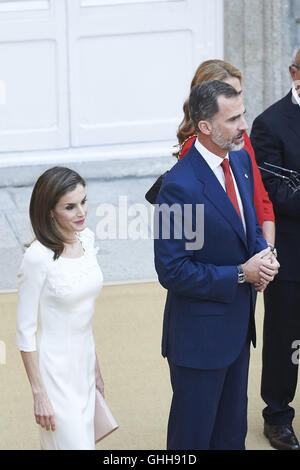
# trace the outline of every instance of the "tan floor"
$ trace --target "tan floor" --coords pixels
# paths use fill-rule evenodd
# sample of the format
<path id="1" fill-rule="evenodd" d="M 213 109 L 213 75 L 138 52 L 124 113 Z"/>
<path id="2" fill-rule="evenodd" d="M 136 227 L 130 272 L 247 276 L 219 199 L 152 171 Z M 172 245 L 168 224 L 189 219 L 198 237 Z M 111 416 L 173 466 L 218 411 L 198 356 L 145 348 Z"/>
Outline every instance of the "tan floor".
<path id="1" fill-rule="evenodd" d="M 145 283 L 114 286 L 105 286 L 97 301 L 94 322 L 94 333 L 98 353 L 106 388 L 106 400 L 120 426 L 116 432 L 97 445 L 97 449 L 126 449 L 130 450 L 145 449 L 156 450 L 165 449 L 166 426 L 171 397 L 167 362 L 160 355 L 161 330 L 165 291 L 156 283 Z M 0 365 L 0 449 L 39 449 L 38 431 L 34 419 L 31 392 L 20 355 L 16 348 L 15 335 L 15 314 L 17 302 L 17 294 L 0 294 L 0 345 L 6 344 L 6 364 Z M 258 348 L 252 351 L 249 386 L 249 428 L 247 440 L 247 449 L 270 449 L 269 444 L 262 434 L 262 424 L 261 411 L 263 404 L 259 394 L 261 363 L 261 338 L 263 311 L 262 295 L 259 293 L 257 312 Z M 294 424 L 295 431 L 300 437 L 300 418 L 296 417 Z M 300 398 L 299 394 L 293 403 L 300 416 Z"/>

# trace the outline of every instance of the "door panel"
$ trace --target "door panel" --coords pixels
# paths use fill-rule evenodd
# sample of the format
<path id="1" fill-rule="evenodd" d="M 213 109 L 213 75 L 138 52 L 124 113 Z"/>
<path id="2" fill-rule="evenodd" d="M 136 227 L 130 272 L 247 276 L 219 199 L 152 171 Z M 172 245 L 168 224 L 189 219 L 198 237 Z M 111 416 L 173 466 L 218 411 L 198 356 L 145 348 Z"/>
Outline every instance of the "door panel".
<path id="1" fill-rule="evenodd" d="M 110 158 L 135 156 L 170 155 L 170 150 L 176 139 L 176 130 L 182 118 L 182 105 L 189 93 L 189 85 L 197 65 L 206 58 L 223 58 L 223 0 L 117 0 L 0 0 L 0 166 L 11 162 L 36 161 L 43 157 L 42 151 L 47 151 L 47 160 L 62 160 Z M 90 152 L 85 151 L 87 146 L 91 147 Z"/>
<path id="2" fill-rule="evenodd" d="M 111 2 L 100 0 L 68 0 L 69 12 L 70 80 L 71 92 L 71 133 L 73 146 L 129 144 L 168 141 L 175 138 L 177 127 L 182 117 L 182 105 L 189 92 L 189 84 L 196 67 L 202 60 L 213 57 L 220 58 L 223 54 L 223 0 L 198 0 L 144 1 L 140 2 L 127 0 Z"/>
<path id="3" fill-rule="evenodd" d="M 0 3 L 0 77 L 6 88 L 6 104 L 0 107 L 0 147 L 2 152 L 7 151 L 62 148 L 69 146 L 69 124 L 67 92 L 67 56 L 65 26 L 65 3 L 60 0 L 49 0 L 45 1 L 33 0 L 20 0 Z"/>

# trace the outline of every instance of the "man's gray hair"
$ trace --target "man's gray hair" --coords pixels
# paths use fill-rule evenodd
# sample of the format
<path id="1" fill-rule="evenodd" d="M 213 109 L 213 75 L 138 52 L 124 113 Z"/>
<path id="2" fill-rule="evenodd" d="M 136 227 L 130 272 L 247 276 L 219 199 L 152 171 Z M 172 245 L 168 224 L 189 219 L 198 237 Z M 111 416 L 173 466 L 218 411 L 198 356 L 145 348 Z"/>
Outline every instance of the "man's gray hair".
<path id="1" fill-rule="evenodd" d="M 234 97 L 238 97 L 240 94 L 235 88 L 228 84 L 228 83 L 216 80 L 211 80 L 200 84 L 193 87 L 190 94 L 189 103 L 189 108 L 191 120 L 192 120 L 196 131 L 199 132 L 198 123 L 203 120 L 209 121 L 219 112 L 218 97 L 222 95 L 228 98 Z"/>
<path id="2" fill-rule="evenodd" d="M 298 64 L 297 63 L 297 59 L 300 52 L 300 45 L 299 45 L 294 49 L 292 57 L 292 65 L 300 65 Z"/>

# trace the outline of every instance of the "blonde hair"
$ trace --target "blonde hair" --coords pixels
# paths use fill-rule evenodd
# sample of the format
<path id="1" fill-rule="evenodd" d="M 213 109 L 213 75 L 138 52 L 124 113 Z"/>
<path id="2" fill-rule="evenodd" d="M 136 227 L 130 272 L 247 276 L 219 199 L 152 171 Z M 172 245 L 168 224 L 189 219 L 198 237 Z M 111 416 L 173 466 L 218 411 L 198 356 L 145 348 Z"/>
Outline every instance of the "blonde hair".
<path id="1" fill-rule="evenodd" d="M 190 89 L 199 84 L 211 80 L 215 80 L 224 81 L 230 78 L 237 78 L 242 84 L 242 73 L 236 68 L 227 62 L 215 59 L 206 61 L 200 64 L 196 71 L 191 84 Z M 183 144 L 188 137 L 194 132 L 194 126 L 189 113 L 188 99 L 186 100 L 183 106 L 184 117 L 178 129 L 177 135 L 179 146 L 179 151 L 173 154 L 177 158 L 179 158 Z"/>

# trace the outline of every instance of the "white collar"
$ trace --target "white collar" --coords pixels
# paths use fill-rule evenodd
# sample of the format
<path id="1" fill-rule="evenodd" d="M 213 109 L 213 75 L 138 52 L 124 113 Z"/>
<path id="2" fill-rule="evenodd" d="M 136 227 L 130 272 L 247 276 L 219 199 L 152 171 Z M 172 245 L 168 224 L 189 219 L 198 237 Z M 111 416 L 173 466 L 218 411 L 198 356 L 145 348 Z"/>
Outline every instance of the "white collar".
<path id="1" fill-rule="evenodd" d="M 297 104 L 300 105 L 300 98 L 297 92 L 294 84 L 293 83 L 292 91 L 293 97 Z"/>
<path id="2" fill-rule="evenodd" d="M 204 146 L 199 142 L 198 138 L 196 138 L 195 145 L 195 147 L 205 160 L 209 166 L 212 170 L 213 172 L 219 166 L 220 166 L 223 160 L 223 158 L 216 155 L 210 151 Z M 228 152 L 225 158 L 229 159 Z"/>

